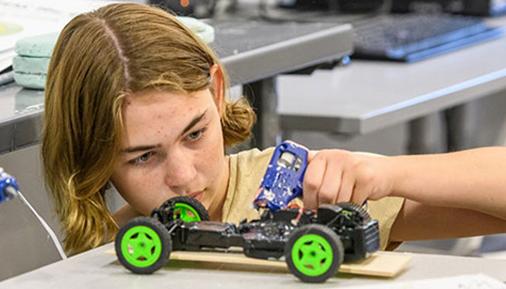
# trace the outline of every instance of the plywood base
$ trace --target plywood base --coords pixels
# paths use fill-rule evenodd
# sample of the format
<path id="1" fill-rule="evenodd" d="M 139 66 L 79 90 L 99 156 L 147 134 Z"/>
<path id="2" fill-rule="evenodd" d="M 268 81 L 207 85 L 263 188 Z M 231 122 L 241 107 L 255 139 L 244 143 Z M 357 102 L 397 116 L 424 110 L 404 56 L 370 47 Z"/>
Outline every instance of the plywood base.
<path id="1" fill-rule="evenodd" d="M 201 251 L 197 252 L 183 251 L 171 252 L 169 266 L 184 267 L 197 267 L 209 269 L 221 269 L 261 271 L 276 271 L 285 272 L 288 270 L 285 262 L 278 260 L 265 260 L 245 257 L 241 252 L 215 252 Z M 376 252 L 367 259 L 352 263 L 345 263 L 340 266 L 339 272 L 359 275 L 385 277 L 389 278 L 394 277 L 407 268 L 411 259 L 410 255 L 405 253 L 387 252 Z"/>
<path id="2" fill-rule="evenodd" d="M 346 273 L 371 276 L 388 277 L 394 277 L 407 267 L 411 258 L 410 254 L 390 252 L 378 252 L 363 260 L 352 263 L 347 263 L 340 265 L 339 273 Z M 265 267 L 262 269 L 277 268 L 287 270 L 286 262 L 277 260 L 265 260 L 245 257 L 242 253 L 201 252 L 176 251 L 171 253 L 170 258 L 171 260 L 200 262 L 229 264 L 244 265 L 248 265 L 254 267 Z"/>

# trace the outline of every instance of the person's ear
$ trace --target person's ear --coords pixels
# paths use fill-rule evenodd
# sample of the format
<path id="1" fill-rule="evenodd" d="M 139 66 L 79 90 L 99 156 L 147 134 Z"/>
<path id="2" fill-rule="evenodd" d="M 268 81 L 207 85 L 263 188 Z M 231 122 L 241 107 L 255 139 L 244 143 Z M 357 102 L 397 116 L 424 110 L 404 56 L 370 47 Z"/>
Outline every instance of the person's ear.
<path id="1" fill-rule="evenodd" d="M 216 64 L 213 64 L 210 69 L 211 85 L 214 98 L 216 104 L 220 115 L 224 112 L 224 99 L 225 95 L 224 80 L 224 76 L 223 71 L 220 65 Z"/>

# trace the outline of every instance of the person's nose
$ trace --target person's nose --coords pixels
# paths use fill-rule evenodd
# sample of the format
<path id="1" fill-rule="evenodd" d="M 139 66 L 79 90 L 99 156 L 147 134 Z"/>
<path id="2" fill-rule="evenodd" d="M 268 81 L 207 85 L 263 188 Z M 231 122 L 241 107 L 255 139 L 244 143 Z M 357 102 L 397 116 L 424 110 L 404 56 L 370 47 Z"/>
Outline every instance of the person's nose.
<path id="1" fill-rule="evenodd" d="M 189 189 L 189 184 L 196 178 L 197 172 L 193 162 L 193 159 L 191 155 L 182 151 L 172 151 L 166 161 L 166 173 L 165 180 L 166 184 L 170 187 L 173 192 L 180 193 Z"/>

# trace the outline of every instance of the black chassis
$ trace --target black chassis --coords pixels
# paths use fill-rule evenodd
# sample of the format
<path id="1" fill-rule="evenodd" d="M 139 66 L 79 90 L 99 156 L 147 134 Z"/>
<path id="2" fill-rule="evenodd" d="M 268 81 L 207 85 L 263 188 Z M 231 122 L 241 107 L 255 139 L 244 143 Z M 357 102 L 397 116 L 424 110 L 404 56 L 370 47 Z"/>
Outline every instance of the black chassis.
<path id="1" fill-rule="evenodd" d="M 164 225 L 171 235 L 173 250 L 199 251 L 209 249 L 228 249 L 232 247 L 242 247 L 245 255 L 249 257 L 264 259 L 278 259 L 284 255 L 286 245 L 291 233 L 296 229 L 309 224 L 319 224 L 324 225 L 333 230 L 339 237 L 343 245 L 345 262 L 353 261 L 365 258 L 370 253 L 377 251 L 379 247 L 379 233 L 378 222 L 370 218 L 363 209 L 348 203 L 333 205 L 323 205 L 316 211 L 307 210 L 302 212 L 298 209 L 284 209 L 276 212 L 264 211 L 260 218 L 249 222 L 245 220 L 238 225 L 211 221 L 203 221 L 188 223 L 170 217 L 170 214 L 162 214 L 168 211 L 161 208 L 153 212 L 152 216 L 156 218 Z"/>

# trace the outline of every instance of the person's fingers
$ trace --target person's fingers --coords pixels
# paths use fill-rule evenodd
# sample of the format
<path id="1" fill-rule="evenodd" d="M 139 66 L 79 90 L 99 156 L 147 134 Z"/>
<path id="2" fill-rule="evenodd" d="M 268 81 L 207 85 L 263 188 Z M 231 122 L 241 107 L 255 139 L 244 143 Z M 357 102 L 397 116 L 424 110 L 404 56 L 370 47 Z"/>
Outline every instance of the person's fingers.
<path id="1" fill-rule="evenodd" d="M 337 196 L 336 202 L 350 202 L 352 196 L 355 183 L 355 178 L 353 172 L 349 170 L 343 170 L 343 175 L 341 179 L 341 185 L 339 189 L 339 192 Z"/>
<path id="2" fill-rule="evenodd" d="M 319 151 L 312 150 L 308 150 L 308 162 L 311 162 L 318 152 Z"/>
<path id="3" fill-rule="evenodd" d="M 303 197 L 304 207 L 309 209 L 313 209 L 317 208 L 318 204 L 318 192 L 324 176 L 326 164 L 325 160 L 321 158 L 315 157 L 309 163 L 306 170 L 303 183 Z"/>
<path id="4" fill-rule="evenodd" d="M 361 205 L 368 199 L 368 197 L 371 193 L 372 187 L 373 189 L 373 184 L 369 182 L 357 181 L 353 190 L 353 193 L 351 197 L 351 202 L 352 202 L 356 204 Z"/>
<path id="5" fill-rule="evenodd" d="M 351 202 L 361 205 L 368 197 L 374 185 L 375 177 L 376 172 L 368 165 L 364 163 L 359 164 L 354 166 L 355 180 L 355 185 L 352 193 Z"/>
<path id="6" fill-rule="evenodd" d="M 337 198 L 341 184 L 341 180 L 343 172 L 342 166 L 342 162 L 331 161 L 327 160 L 326 165 L 325 173 L 323 177 L 322 182 L 318 191 L 318 204 L 334 204 Z"/>

